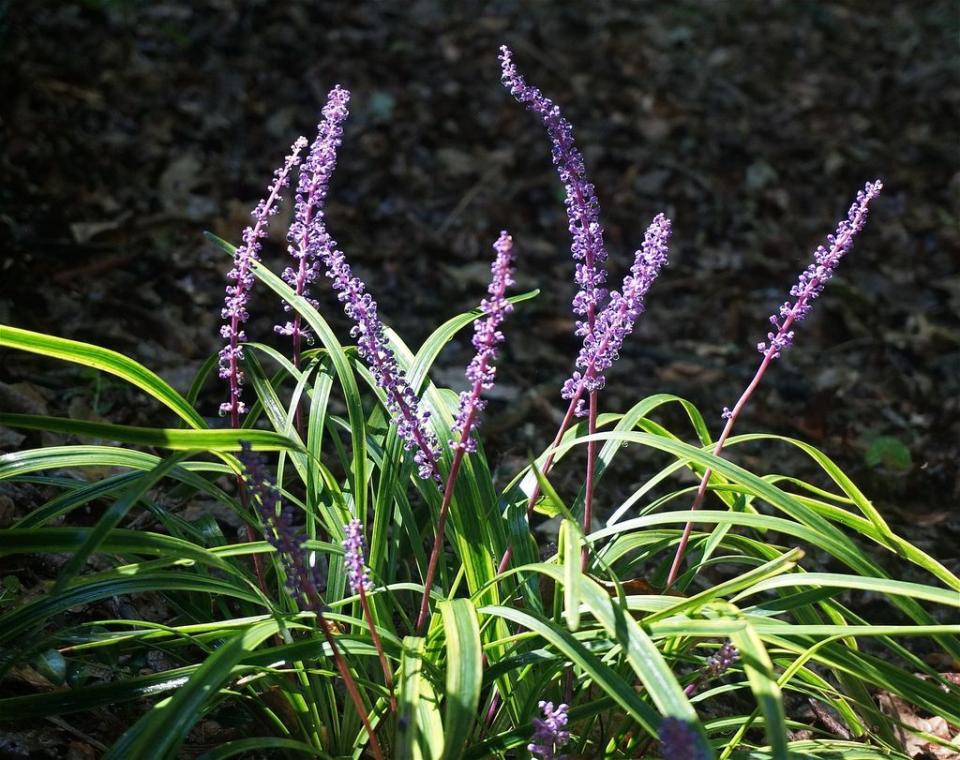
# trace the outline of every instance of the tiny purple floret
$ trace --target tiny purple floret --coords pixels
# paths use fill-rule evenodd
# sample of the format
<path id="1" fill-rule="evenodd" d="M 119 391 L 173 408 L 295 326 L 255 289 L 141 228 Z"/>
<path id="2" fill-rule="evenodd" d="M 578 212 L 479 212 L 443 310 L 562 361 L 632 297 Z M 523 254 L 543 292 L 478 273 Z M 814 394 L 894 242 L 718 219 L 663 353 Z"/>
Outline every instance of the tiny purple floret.
<path id="1" fill-rule="evenodd" d="M 577 322 L 576 335 L 587 337 L 594 331 L 593 324 L 594 316 L 601 307 L 606 296 L 604 288 L 606 274 L 602 266 L 607 257 L 599 215 L 599 206 L 594 187 L 588 180 L 583 157 L 575 144 L 572 126 L 563 116 L 559 108 L 537 88 L 528 84 L 513 62 L 512 53 L 507 46 L 501 46 L 499 58 L 501 62 L 502 84 L 516 99 L 539 118 L 547 130 L 552 146 L 552 160 L 566 189 L 566 205 L 569 231 L 572 237 L 571 252 L 576 264 L 575 280 L 580 288 L 573 301 L 573 311 L 583 318 Z"/>
<path id="2" fill-rule="evenodd" d="M 534 732 L 526 749 L 541 760 L 564 760 L 564 756 L 557 753 L 568 743 L 570 736 L 569 732 L 565 730 L 568 720 L 568 705 L 561 704 L 554 708 L 553 702 L 539 701 L 538 706 L 543 715 L 543 719 L 537 718 L 533 719 Z"/>
<path id="3" fill-rule="evenodd" d="M 365 542 L 362 523 L 357 519 L 353 519 L 347 524 L 345 538 L 343 545 L 345 552 L 344 564 L 347 570 L 348 581 L 353 594 L 359 593 L 361 588 L 366 592 L 372 589 L 373 585 L 365 566 Z"/>
<path id="4" fill-rule="evenodd" d="M 644 310 L 645 298 L 654 281 L 667 261 L 668 243 L 671 231 L 671 222 L 662 214 L 658 214 L 647 230 L 642 248 L 636 252 L 634 266 L 625 278 L 620 292 L 615 291 L 610 294 L 610 301 L 597 318 L 594 334 L 587 336 L 576 362 L 578 369 L 563 385 L 562 396 L 566 399 L 578 399 L 577 415 L 582 417 L 586 413 L 582 396 L 604 387 L 606 370 L 610 368 L 617 359 L 625 337 L 632 331 L 636 320 Z"/>
<path id="5" fill-rule="evenodd" d="M 452 431 L 454 438 L 450 443 L 451 448 L 462 448 L 467 452 L 476 452 L 477 441 L 470 436 L 470 431 L 476 424 L 476 416 L 486 407 L 486 401 L 481 398 L 482 391 L 493 389 L 497 368 L 492 364 L 496 357 L 496 347 L 505 338 L 498 328 L 504 319 L 514 308 L 505 298 L 505 291 L 513 282 L 511 268 L 513 244 L 511 236 L 503 230 L 494 246 L 496 257 L 491 267 L 492 279 L 488 289 L 488 297 L 481 301 L 480 308 L 487 313 L 486 319 L 475 321 L 475 332 L 472 343 L 477 352 L 466 371 L 466 377 L 472 384 L 471 390 L 461 393 L 458 412 Z"/>
<path id="6" fill-rule="evenodd" d="M 790 328 L 796 322 L 802 321 L 811 311 L 813 302 L 820 294 L 833 275 L 840 261 L 851 250 L 855 236 L 862 230 L 868 216 L 868 205 L 882 190 L 882 182 L 878 180 L 868 184 L 858 193 L 856 200 L 849 209 L 847 218 L 840 222 L 834 234 L 827 237 L 829 248 L 819 245 L 814 254 L 814 260 L 800 276 L 798 282 L 790 289 L 790 295 L 796 299 L 793 303 L 786 300 L 777 313 L 768 318 L 775 330 L 768 332 L 767 341 L 758 343 L 757 348 L 760 353 L 775 359 L 793 343 L 794 333 Z"/>
<path id="7" fill-rule="evenodd" d="M 300 153 L 307 144 L 306 138 L 300 137 L 294 144 L 283 166 L 274 173 L 274 180 L 268 188 L 268 196 L 258 204 L 252 213 L 255 223 L 243 230 L 242 245 L 234 252 L 234 264 L 227 276 L 231 283 L 227 285 L 225 303 L 221 313 L 224 322 L 219 335 L 229 343 L 219 352 L 219 377 L 229 381 L 230 391 L 230 400 L 220 405 L 220 415 L 230 414 L 233 427 L 238 426 L 240 416 L 246 412 L 246 407 L 241 398 L 244 376 L 238 365 L 243 356 L 243 348 L 239 345 L 247 339 L 241 326 L 248 320 L 247 304 L 255 279 L 251 271 L 254 262 L 260 259 L 261 241 L 266 234 L 270 216 L 277 214 L 280 192 L 288 183 L 291 171 L 299 162 Z"/>

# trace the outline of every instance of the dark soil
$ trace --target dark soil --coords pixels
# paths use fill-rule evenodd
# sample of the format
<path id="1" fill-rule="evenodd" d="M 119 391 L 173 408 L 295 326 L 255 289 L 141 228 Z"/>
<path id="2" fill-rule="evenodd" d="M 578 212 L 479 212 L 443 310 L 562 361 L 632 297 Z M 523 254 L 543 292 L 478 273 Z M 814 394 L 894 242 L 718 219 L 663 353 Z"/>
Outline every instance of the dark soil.
<path id="1" fill-rule="evenodd" d="M 326 92 L 338 82 L 355 94 L 329 202 L 330 227 L 380 303 L 382 315 L 415 347 L 443 320 L 476 304 L 486 285 L 492 242 L 503 227 L 517 240 L 520 288 L 543 290 L 509 319 L 497 394 L 486 429 L 507 473 L 549 442 L 562 409 L 558 390 L 578 351 L 568 306 L 574 290 L 562 195 L 543 128 L 500 88 L 497 46 L 509 43 L 521 70 L 561 106 L 573 125 L 602 204 L 612 283 L 620 281 L 652 215 L 663 210 L 675 221 L 670 265 L 651 292 L 647 311 L 610 377 L 601 408 L 618 412 L 651 392 L 673 392 L 695 402 L 716 426 L 754 371 L 770 314 L 865 182 L 881 176 L 886 184 L 862 237 L 743 417 L 738 430 L 774 432 L 807 439 L 839 462 L 901 533 L 950 566 L 960 566 L 960 231 L 957 214 L 960 191 L 960 10 L 955 2 L 780 2 L 406 3 L 85 0 L 56 2 L 0 2 L 0 322 L 96 342 L 131 354 L 184 390 L 201 362 L 218 348 L 219 303 L 229 261 L 201 237 L 205 229 L 237 242 L 251 209 L 297 135 L 312 135 Z M 0 357 L 0 409 L 68 414 L 134 424 L 170 423 L 149 400 L 133 397 L 113 381 L 9 351 Z M 786 446 L 730 454 L 767 471 L 809 474 L 810 464 Z M 443 355 L 433 379 L 455 387 L 471 354 L 467 335 Z M 263 297 L 247 333 L 268 342 L 280 307 Z M 338 305 L 322 285 L 317 294 L 334 324 L 345 325 Z M 282 269 L 281 223 L 266 260 Z M 40 442 L 0 430 L 4 449 Z M 222 391 L 211 383 L 204 410 L 213 417 Z"/>

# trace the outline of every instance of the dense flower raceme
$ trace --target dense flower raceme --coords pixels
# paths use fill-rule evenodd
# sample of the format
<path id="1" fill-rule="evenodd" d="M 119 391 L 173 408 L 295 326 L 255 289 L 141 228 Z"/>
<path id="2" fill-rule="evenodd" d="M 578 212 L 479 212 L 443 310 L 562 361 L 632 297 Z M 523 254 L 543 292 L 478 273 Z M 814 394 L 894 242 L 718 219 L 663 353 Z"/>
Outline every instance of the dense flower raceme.
<path id="1" fill-rule="evenodd" d="M 554 708 L 553 702 L 539 701 L 538 706 L 543 715 L 543 719 L 533 718 L 534 732 L 526 749 L 542 760 L 563 760 L 563 756 L 556 753 L 569 742 L 569 732 L 565 730 L 568 720 L 567 711 L 569 707 L 565 704 L 561 704 Z"/>
<path id="2" fill-rule="evenodd" d="M 373 586 L 365 565 L 365 542 L 362 523 L 358 519 L 353 519 L 346 525 L 346 533 L 343 545 L 345 552 L 344 563 L 347 570 L 348 582 L 353 593 L 359 593 L 361 588 L 365 591 L 370 591 Z"/>
<path id="3" fill-rule="evenodd" d="M 316 137 L 299 170 L 299 178 L 295 201 L 295 215 L 287 235 L 289 253 L 297 262 L 297 267 L 287 267 L 281 276 L 295 291 L 316 307 L 317 302 L 309 297 L 309 286 L 321 275 L 316 247 L 310 244 L 311 236 L 318 234 L 312 222 L 323 215 L 330 180 L 337 163 L 337 150 L 342 140 L 343 124 L 348 115 L 349 92 L 338 85 L 329 94 L 322 112 L 323 120 L 319 123 Z M 274 328 L 277 333 L 293 337 L 297 351 L 302 340 L 312 342 L 309 330 L 302 325 L 298 314 L 292 320 Z M 292 307 L 284 303 L 285 310 L 289 313 Z"/>
<path id="4" fill-rule="evenodd" d="M 658 214 L 647 229 L 642 247 L 635 253 L 635 261 L 619 292 L 615 291 L 610 294 L 610 301 L 597 318 L 594 334 L 585 338 L 584 344 L 576 361 L 578 369 L 563 385 L 562 396 L 566 399 L 579 399 L 577 413 L 580 417 L 586 414 L 582 396 L 605 387 L 605 372 L 617 359 L 625 337 L 632 331 L 636 320 L 643 311 L 645 298 L 652 284 L 667 261 L 668 245 L 672 223 L 662 214 Z"/>
<path id="5" fill-rule="evenodd" d="M 662 721 L 659 731 L 659 736 L 661 743 L 661 756 L 667 760 L 708 760 L 710 755 L 699 736 L 688 722 L 672 717 L 667 717 Z"/>
<path id="6" fill-rule="evenodd" d="M 776 358 L 793 343 L 794 333 L 790 328 L 793 323 L 803 320 L 810 312 L 813 302 L 821 293 L 843 257 L 852 247 L 855 236 L 862 230 L 868 215 L 868 205 L 882 190 L 883 183 L 879 180 L 868 184 L 858 193 L 856 200 L 850 208 L 846 219 L 841 221 L 833 235 L 827 237 L 829 247 L 819 246 L 814 254 L 814 260 L 800 276 L 797 284 L 791 288 L 790 295 L 796 299 L 793 303 L 786 301 L 780 308 L 778 313 L 769 318 L 776 331 L 768 332 L 767 341 L 759 343 L 757 347 L 760 353 Z M 724 416 L 729 417 L 725 408 Z"/>
<path id="7" fill-rule="evenodd" d="M 559 108 L 537 88 L 529 85 L 518 71 L 512 59 L 512 52 L 505 46 L 500 47 L 500 56 L 503 84 L 518 101 L 539 117 L 546 128 L 552 144 L 552 158 L 566 191 L 565 202 L 572 241 L 571 252 L 576 262 L 576 280 L 580 289 L 573 301 L 573 312 L 585 318 L 577 322 L 577 334 L 584 337 L 590 335 L 594 315 L 602 306 L 605 296 L 604 284 L 606 275 L 602 266 L 607 257 L 599 215 L 599 206 L 594 187 L 588 180 L 582 155 L 575 145 L 572 126 L 562 115 Z"/>
<path id="8" fill-rule="evenodd" d="M 226 288 L 225 304 L 220 316 L 225 320 L 220 336 L 229 342 L 219 353 L 219 376 L 229 381 L 230 389 L 230 400 L 220 405 L 220 415 L 230 414 L 233 426 L 237 427 L 240 415 L 246 413 L 246 407 L 241 398 L 244 376 L 238 365 L 244 354 L 240 345 L 246 338 L 241 326 L 248 320 L 247 304 L 255 279 L 251 270 L 253 262 L 259 260 L 261 241 L 266 234 L 269 218 L 277 213 L 280 191 L 287 185 L 291 171 L 299 162 L 300 153 L 307 144 L 306 139 L 301 137 L 295 143 L 283 166 L 275 172 L 274 179 L 268 190 L 268 196 L 258 204 L 252 213 L 254 224 L 243 231 L 242 244 L 235 252 L 233 267 L 227 276 L 231 283 Z"/>
<path id="9" fill-rule="evenodd" d="M 497 369 L 492 363 L 496 357 L 496 346 L 505 339 L 498 328 L 505 317 L 513 311 L 513 306 L 505 298 L 506 289 L 513 284 L 511 268 L 513 245 L 512 238 L 506 231 L 502 231 L 494 246 L 496 257 L 491 267 L 492 277 L 488 290 L 489 297 L 481 301 L 480 308 L 487 313 L 486 319 L 475 322 L 473 344 L 477 352 L 466 371 L 466 377 L 472 384 L 471 390 L 461 393 L 458 412 L 452 431 L 455 437 L 449 444 L 454 448 L 462 447 L 468 452 L 476 452 L 477 442 L 469 436 L 471 428 L 476 422 L 475 417 L 486 407 L 486 401 L 481 398 L 482 391 L 493 389 Z"/>
<path id="10" fill-rule="evenodd" d="M 263 524 L 266 528 L 264 537 L 276 550 L 284 565 L 287 588 L 294 598 L 305 602 L 305 607 L 321 615 L 319 591 L 323 584 L 317 568 L 309 562 L 303 546 L 307 538 L 303 531 L 295 525 L 296 512 L 291 505 L 282 505 L 278 513 L 278 507 L 281 503 L 280 493 L 268 474 L 262 458 L 251 451 L 249 443 L 241 442 L 242 450 L 238 457 L 246 472 L 245 487 L 252 503 L 258 511 Z"/>
<path id="11" fill-rule="evenodd" d="M 344 256 L 328 233 L 321 215 L 314 223 L 315 233 L 311 235 L 311 244 L 326 267 L 325 274 L 331 282 L 346 313 L 355 323 L 350 335 L 357 339 L 358 351 L 369 367 L 376 381 L 386 395 L 386 406 L 407 450 L 416 449 L 414 457 L 421 478 L 441 481 L 437 463 L 440 456 L 438 440 L 429 427 L 429 411 L 420 411 L 420 403 L 387 343 L 383 326 L 378 316 L 376 303 L 366 291 L 366 285 L 352 271 Z"/>

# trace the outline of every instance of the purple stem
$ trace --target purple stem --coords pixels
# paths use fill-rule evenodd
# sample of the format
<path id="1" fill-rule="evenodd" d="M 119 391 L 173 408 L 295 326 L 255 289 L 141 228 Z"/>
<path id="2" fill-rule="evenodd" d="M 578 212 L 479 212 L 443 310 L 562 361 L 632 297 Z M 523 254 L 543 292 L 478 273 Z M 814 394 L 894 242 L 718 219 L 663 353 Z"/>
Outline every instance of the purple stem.
<path id="1" fill-rule="evenodd" d="M 361 607 L 380 661 L 386 685 L 390 694 L 390 706 L 391 712 L 396 713 L 397 707 L 392 670 L 389 665 L 380 637 L 375 625 L 364 585 L 360 585 L 358 589 Z"/>
<path id="2" fill-rule="evenodd" d="M 585 536 L 590 534 L 592 524 L 592 508 L 594 479 L 595 475 L 596 457 L 595 453 L 596 441 L 590 439 L 587 446 L 588 457 L 587 461 L 583 518 L 582 523 L 582 529 Z M 593 391 L 589 397 L 589 407 L 588 432 L 591 436 L 596 433 L 598 408 L 597 401 L 597 392 Z M 589 549 L 584 545 L 581 556 L 581 571 L 586 572 L 589 560 Z"/>
<path id="3" fill-rule="evenodd" d="M 555 437 L 550 447 L 551 450 L 540 469 L 544 477 L 548 476 L 554 460 L 555 451 L 575 414 L 576 408 L 583 392 L 583 381 L 581 381 L 580 386 L 571 400 L 567 411 Z M 513 546 L 508 544 L 498 566 L 497 573 L 502 574 L 509 568 L 513 553 Z M 534 483 L 532 491 L 527 503 L 526 512 L 528 520 L 540 495 L 540 488 L 539 483 Z"/>

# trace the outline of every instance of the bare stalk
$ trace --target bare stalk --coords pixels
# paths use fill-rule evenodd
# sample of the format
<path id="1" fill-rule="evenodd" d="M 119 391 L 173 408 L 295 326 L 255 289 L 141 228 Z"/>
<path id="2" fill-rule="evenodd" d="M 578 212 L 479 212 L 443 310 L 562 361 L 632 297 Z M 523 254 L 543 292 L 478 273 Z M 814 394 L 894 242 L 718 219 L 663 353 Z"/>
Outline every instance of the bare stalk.
<path id="1" fill-rule="evenodd" d="M 361 607 L 371 635 L 383 672 L 385 682 L 390 694 L 390 704 L 391 712 L 396 712 L 397 707 L 393 677 L 381 640 L 375 625 L 364 585 L 360 585 L 358 590 L 360 598 Z"/>

